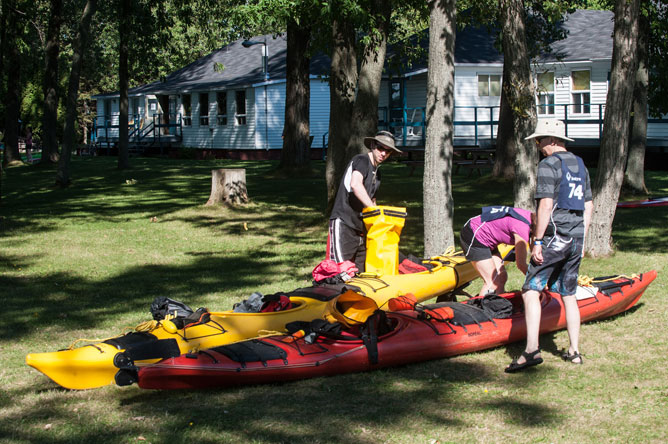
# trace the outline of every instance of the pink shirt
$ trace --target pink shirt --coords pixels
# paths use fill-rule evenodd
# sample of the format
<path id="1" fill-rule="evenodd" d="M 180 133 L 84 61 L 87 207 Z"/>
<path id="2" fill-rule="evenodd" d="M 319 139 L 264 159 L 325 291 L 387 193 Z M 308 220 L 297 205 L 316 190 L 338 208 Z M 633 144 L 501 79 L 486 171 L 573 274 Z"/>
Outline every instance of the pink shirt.
<path id="1" fill-rule="evenodd" d="M 482 244 L 491 248 L 494 248 L 501 243 L 512 245 L 516 244 L 515 243 L 514 233 L 518 235 L 523 239 L 528 242 L 530 237 L 530 226 L 510 216 L 487 222 L 481 224 L 481 216 L 476 216 L 470 220 L 469 224 L 475 235 L 475 239 Z M 529 221 L 531 220 L 531 212 L 523 209 L 515 208 L 518 213 Z"/>

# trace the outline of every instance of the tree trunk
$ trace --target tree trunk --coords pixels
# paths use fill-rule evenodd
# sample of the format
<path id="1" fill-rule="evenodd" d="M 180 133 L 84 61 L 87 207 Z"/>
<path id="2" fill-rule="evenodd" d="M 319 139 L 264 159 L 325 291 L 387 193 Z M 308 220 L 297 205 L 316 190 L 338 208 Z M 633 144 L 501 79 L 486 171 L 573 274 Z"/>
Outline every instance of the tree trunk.
<path id="1" fill-rule="evenodd" d="M 641 194 L 645 195 L 649 193 L 645 184 L 644 173 L 648 117 L 648 61 L 647 42 L 649 34 L 649 19 L 642 12 L 639 17 L 639 30 L 637 50 L 637 60 L 638 64 L 633 95 L 633 113 L 628 158 L 624 180 L 624 188 L 633 194 Z"/>
<path id="2" fill-rule="evenodd" d="M 610 86 L 606 101 L 604 124 L 596 177 L 593 185 L 594 211 L 586 242 L 586 249 L 593 257 L 612 255 L 612 224 L 623 179 L 627 150 L 630 114 L 632 105 L 636 70 L 636 48 L 638 37 L 639 0 L 616 0 L 614 15 L 613 54 L 610 77 Z"/>
<path id="3" fill-rule="evenodd" d="M 7 24 L 9 20 L 9 9 L 7 0 L 2 0 L 1 20 L 0 25 L 0 75 L 4 73 L 4 61 L 6 53 L 8 35 L 7 31 L 8 27 Z M 0 203 L 2 198 L 2 187 L 1 187 L 3 176 L 3 169 L 2 167 L 5 163 L 5 156 L 6 150 L 3 149 L 2 158 L 0 161 Z M 2 88 L 3 84 L 0 81 L 0 97 L 5 96 L 5 92 Z M 0 142 L 4 141 L 4 131 L 0 131 Z M 0 116 L 0 121 L 5 121 L 5 115 Z"/>
<path id="4" fill-rule="evenodd" d="M 346 152 L 350 132 L 358 73 L 357 68 L 355 41 L 355 30 L 351 23 L 345 16 L 335 16 L 332 25 L 332 47 L 330 79 L 330 120 L 329 125 L 326 167 L 327 197 L 328 206 L 327 215 L 331 212 L 341 176 L 349 159 Z M 335 13 L 340 12 L 341 0 L 334 0 L 331 5 Z"/>
<path id="5" fill-rule="evenodd" d="M 289 20 L 287 27 L 287 34 L 288 38 L 286 64 L 286 96 L 284 136 L 279 169 L 286 171 L 303 169 L 308 167 L 310 163 L 310 133 L 309 120 L 310 98 L 310 59 L 307 55 L 311 36 L 310 26 L 300 25 L 294 20 Z"/>
<path id="6" fill-rule="evenodd" d="M 60 45 L 60 30 L 63 19 L 62 14 L 63 0 L 51 0 L 51 16 L 49 21 L 45 54 L 46 62 L 43 85 L 44 97 L 44 102 L 42 132 L 42 158 L 41 163 L 56 163 L 58 158 L 57 121 L 58 97 L 58 60 Z"/>
<path id="7" fill-rule="evenodd" d="M 85 118 L 82 122 L 81 128 L 83 135 L 83 142 L 84 144 L 88 144 L 88 124 Z M 89 113 L 89 108 L 88 101 L 84 99 L 83 107 L 84 105 L 84 114 L 88 115 Z"/>
<path id="8" fill-rule="evenodd" d="M 364 137 L 375 135 L 377 131 L 378 115 L 378 100 L 385 59 L 390 18 L 392 10 L 390 1 L 380 0 L 371 0 L 372 16 L 374 20 L 375 32 L 370 33 L 370 42 L 365 46 L 358 79 L 357 92 L 352 113 L 351 129 L 346 150 L 346 162 L 356 155 L 366 151 L 363 142 Z"/>
<path id="9" fill-rule="evenodd" d="M 515 157 L 514 145 L 511 143 L 513 132 L 512 112 L 509 106 L 505 88 L 502 88 L 500 102 L 499 120 L 496 141 L 496 150 L 494 158 L 494 165 L 492 171 L 492 176 L 511 180 L 514 179 Z M 507 71 L 510 64 L 504 62 L 503 75 L 504 80 L 510 77 Z"/>
<path id="10" fill-rule="evenodd" d="M 456 0 L 429 0 L 430 16 L 428 74 L 427 85 L 425 161 L 423 183 L 424 225 L 424 256 L 428 257 L 443 253 L 446 248 L 455 244 L 453 228 L 453 203 L 451 181 L 454 127 L 453 121 L 454 105 L 454 58 L 456 27 Z"/>
<path id="11" fill-rule="evenodd" d="M 246 173 L 245 169 L 216 169 L 212 171 L 212 182 L 211 193 L 206 205 L 224 204 L 231 205 L 246 203 L 249 201 L 246 185 Z"/>
<path id="12" fill-rule="evenodd" d="M 17 29 L 21 25 L 19 19 L 15 13 L 10 13 L 8 21 L 7 40 L 7 58 L 5 66 L 7 66 L 7 75 L 5 97 L 5 118 L 4 151 L 3 165 L 20 163 L 21 159 L 18 146 L 21 90 L 20 76 L 21 72 L 21 60 L 20 45 L 18 44 Z"/>
<path id="13" fill-rule="evenodd" d="M 530 62 L 526 41 L 525 18 L 525 12 L 522 0 L 499 0 L 503 37 L 502 42 L 504 57 L 504 67 L 508 65 L 502 86 L 511 112 L 512 132 L 508 137 L 508 151 L 515 154 L 514 206 L 531 210 L 535 209 L 534 195 L 535 191 L 538 159 L 538 151 L 533 140 L 523 140 L 534 131 L 536 124 L 536 113 L 534 93 L 534 85 L 531 73 Z"/>
<path id="14" fill-rule="evenodd" d="M 128 83 L 129 79 L 128 62 L 128 55 L 129 51 L 128 42 L 130 38 L 131 28 L 131 0 L 119 0 L 119 90 L 120 94 L 119 103 L 119 130 L 118 153 L 118 169 L 126 169 L 130 167 L 129 157 L 128 124 Z"/>
<path id="15" fill-rule="evenodd" d="M 11 12 L 10 1 L 6 0 L 1 0 L 0 23 L 0 73 L 4 74 L 5 58 L 7 54 L 6 49 L 8 45 L 8 40 L 9 36 L 7 32 L 8 28 L 9 17 Z M 4 95 L 4 90 L 1 90 L 3 94 L 0 94 L 0 97 Z M 4 114 L 0 120 L 0 121 L 4 121 Z M 0 82 L 0 89 L 2 86 Z"/>
<path id="16" fill-rule="evenodd" d="M 64 131 L 63 140 L 63 149 L 59 160 L 56 180 L 56 184 L 62 187 L 68 186 L 71 182 L 70 173 L 70 166 L 71 154 L 76 146 L 76 135 L 77 103 L 80 77 L 83 64 L 83 57 L 89 38 L 90 24 L 96 8 L 96 0 L 87 0 L 79 24 L 78 34 L 72 45 L 72 64 L 67 93 Z"/>

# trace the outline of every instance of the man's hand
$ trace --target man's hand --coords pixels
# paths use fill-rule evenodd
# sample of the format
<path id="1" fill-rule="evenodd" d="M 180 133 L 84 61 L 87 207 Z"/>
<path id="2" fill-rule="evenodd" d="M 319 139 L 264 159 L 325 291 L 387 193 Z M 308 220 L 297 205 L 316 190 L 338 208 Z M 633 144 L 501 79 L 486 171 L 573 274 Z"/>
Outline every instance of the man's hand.
<path id="1" fill-rule="evenodd" d="M 532 256 L 532 261 L 537 265 L 543 264 L 542 245 L 535 245 L 532 247 L 531 258 Z"/>

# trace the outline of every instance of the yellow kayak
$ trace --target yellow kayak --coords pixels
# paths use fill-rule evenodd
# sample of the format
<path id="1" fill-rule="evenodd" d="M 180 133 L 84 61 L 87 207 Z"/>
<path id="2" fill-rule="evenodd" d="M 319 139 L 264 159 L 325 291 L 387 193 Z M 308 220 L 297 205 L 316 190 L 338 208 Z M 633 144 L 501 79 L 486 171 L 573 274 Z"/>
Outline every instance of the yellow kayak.
<path id="1" fill-rule="evenodd" d="M 153 362 L 169 357 L 215 347 L 279 331 L 284 332 L 286 324 L 295 321 L 309 321 L 320 318 L 327 319 L 337 309 L 336 302 L 340 295 L 352 292 L 373 300 L 378 307 L 386 310 L 389 299 L 411 292 L 419 302 L 451 292 L 479 276 L 461 252 L 435 257 L 428 261 L 434 268 L 419 273 L 392 275 L 363 274 L 346 282 L 344 288 L 338 287 L 318 286 L 300 289 L 286 294 L 294 307 L 283 311 L 263 313 L 238 313 L 231 310 L 207 313 L 200 319 L 179 329 L 169 320 L 146 322 L 137 327 L 133 332 L 112 338 L 93 342 L 81 347 L 46 353 L 31 353 L 26 356 L 26 364 L 38 370 L 63 387 L 71 389 L 90 389 L 110 384 L 127 385 L 135 382 L 136 366 Z"/>

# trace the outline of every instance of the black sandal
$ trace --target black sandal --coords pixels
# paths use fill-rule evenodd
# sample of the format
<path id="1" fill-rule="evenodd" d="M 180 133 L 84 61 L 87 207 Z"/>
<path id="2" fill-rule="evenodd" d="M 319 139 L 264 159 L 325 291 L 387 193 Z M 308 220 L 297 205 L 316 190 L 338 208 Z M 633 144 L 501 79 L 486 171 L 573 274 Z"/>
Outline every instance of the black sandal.
<path id="1" fill-rule="evenodd" d="M 577 351 L 572 354 L 570 354 L 566 349 L 562 354 L 562 359 L 565 361 L 570 362 L 577 365 L 582 365 L 583 363 L 583 359 L 582 355 L 578 352 Z M 575 362 L 576 359 L 579 359 L 579 362 Z"/>
<path id="2" fill-rule="evenodd" d="M 518 363 L 516 358 L 513 360 L 509 366 L 505 368 L 505 373 L 512 373 L 520 371 L 529 367 L 535 366 L 541 364 L 543 361 L 542 357 L 536 358 L 536 355 L 540 353 L 540 348 L 530 353 L 522 352 L 522 356 L 526 359 L 524 363 Z"/>

